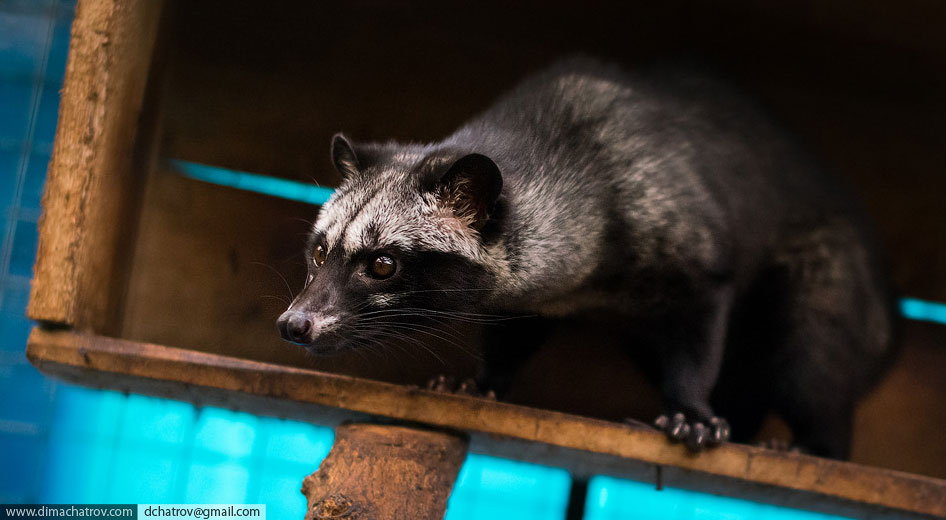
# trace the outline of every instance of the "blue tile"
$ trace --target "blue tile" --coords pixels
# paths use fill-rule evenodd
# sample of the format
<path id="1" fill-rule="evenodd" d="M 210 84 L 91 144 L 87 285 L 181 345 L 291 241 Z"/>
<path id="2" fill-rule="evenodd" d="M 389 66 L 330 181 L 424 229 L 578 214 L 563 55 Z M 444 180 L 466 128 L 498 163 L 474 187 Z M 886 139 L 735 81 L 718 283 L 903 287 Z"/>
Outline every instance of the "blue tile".
<path id="1" fill-rule="evenodd" d="M 137 395 L 130 395 L 127 399 L 126 408 L 119 427 L 121 436 L 124 443 L 138 443 L 143 444 L 143 448 L 153 447 L 157 444 L 166 446 L 179 445 L 188 440 L 190 431 L 195 418 L 195 410 L 192 404 L 177 401 Z"/>
<path id="2" fill-rule="evenodd" d="M 27 80 L 15 81 L 4 80 L 0 82 L 0 140 L 19 141 L 25 140 L 32 109 L 31 103 L 33 91 L 33 84 Z"/>
<path id="3" fill-rule="evenodd" d="M 26 277 L 20 277 L 6 276 L 3 292 L 0 296 L 0 314 L 4 314 L 8 316 L 20 317 L 25 319 L 30 290 L 30 279 Z"/>
<path id="4" fill-rule="evenodd" d="M 57 427 L 50 429 L 51 435 L 82 441 L 100 441 L 113 444 L 126 407 L 127 397 L 118 392 L 93 390 L 69 385 L 60 385 L 56 395 L 53 422 Z"/>
<path id="5" fill-rule="evenodd" d="M 0 351 L 9 352 L 16 352 L 20 354 L 20 362 L 25 362 L 25 347 L 29 333 L 32 327 L 32 323 L 28 320 L 21 317 L 3 313 L 0 313 Z"/>
<path id="6" fill-rule="evenodd" d="M 15 228 L 8 272 L 13 275 L 31 278 L 37 250 L 38 240 L 37 226 L 35 222 L 21 221 L 17 221 Z"/>
<path id="7" fill-rule="evenodd" d="M 589 482 L 588 495 L 584 518 L 588 520 L 605 520 L 631 518 L 642 520 L 686 519 L 701 520 L 842 520 L 843 517 L 769 505 L 751 501 L 716 495 L 671 488 L 656 490 L 653 484 L 623 480 L 606 477 L 595 477 Z"/>
<path id="8" fill-rule="evenodd" d="M 206 463 L 197 462 L 192 465 L 187 477 L 187 486 L 183 503 L 246 503 L 249 478 L 249 468 L 238 462 Z"/>
<path id="9" fill-rule="evenodd" d="M 30 211 L 35 215 L 41 207 L 41 202 L 45 183 L 46 173 L 50 159 L 50 155 L 43 153 L 33 153 L 30 157 L 23 183 L 19 206 L 22 211 Z"/>
<path id="10" fill-rule="evenodd" d="M 305 517 L 306 508 L 306 500 L 301 491 L 302 480 L 312 471 L 304 472 L 293 472 L 265 473 L 260 479 L 260 483 L 257 496 L 248 498 L 249 502 L 266 504 L 267 518 L 281 518 L 288 519 Z"/>
<path id="11" fill-rule="evenodd" d="M 113 474 L 114 444 L 112 440 L 102 438 L 94 439 L 83 439 L 71 437 L 67 435 L 56 435 L 57 430 L 52 428 L 47 449 L 46 462 L 43 474 L 40 502 L 51 503 L 108 503 L 109 484 Z"/>
<path id="12" fill-rule="evenodd" d="M 314 426 L 310 424 L 294 421 L 271 419 L 267 419 L 269 429 L 266 447 L 264 455 L 267 459 L 296 462 L 316 468 L 329 452 L 334 441 L 334 432 L 331 428 Z"/>
<path id="13" fill-rule="evenodd" d="M 42 461 L 45 455 L 46 443 L 40 436 L 0 433 L 0 458 L 3 462 L 3 469 L 0 473 L 0 503 L 34 503 L 39 501 L 41 473 L 44 466 L 37 461 Z"/>
<path id="14" fill-rule="evenodd" d="M 51 0 L 2 0 L 0 3 L 0 11 L 13 14 L 18 14 L 22 15 L 27 14 L 35 16 L 51 16 L 51 7 L 54 2 Z"/>
<path id="15" fill-rule="evenodd" d="M 59 8 L 60 15 L 56 20 L 53 29 L 53 38 L 47 62 L 47 65 L 44 77 L 47 83 L 57 89 L 61 86 L 65 72 L 71 33 L 72 16 L 62 16 L 63 11 L 68 12 L 74 9 L 74 1 L 72 5 Z"/>
<path id="16" fill-rule="evenodd" d="M 11 12 L 0 12 L 0 46 L 0 79 L 7 80 L 17 79 L 24 80 L 29 80 L 41 73 L 39 69 L 43 60 L 46 41 L 50 23 L 47 17 L 33 13 Z"/>
<path id="17" fill-rule="evenodd" d="M 34 425 L 37 432 L 44 431 L 52 415 L 53 407 L 50 394 L 50 388 L 45 377 L 30 364 L 19 364 L 0 368 L 0 395 L 17 397 L 13 399 L 0 399 L 0 420 L 11 421 L 25 424 Z"/>
<path id="18" fill-rule="evenodd" d="M 34 128 L 32 137 L 33 151 L 51 155 L 53 142 L 58 121 L 59 103 L 59 95 L 58 90 L 60 86 L 56 83 L 45 83 L 40 93 L 39 105 L 34 122 Z"/>
<path id="19" fill-rule="evenodd" d="M 6 366 L 21 365 L 26 364 L 26 340 L 29 336 L 31 323 L 21 316 L 0 312 L 0 352 L 7 354 L 0 358 L 5 361 L 6 365 L 0 365 L 0 373 L 6 373 Z"/>
<path id="20" fill-rule="evenodd" d="M 2 244 L 3 237 L 2 233 L 6 228 L 5 224 L 9 218 L 8 209 L 13 203 L 19 181 L 19 176 L 18 167 L 21 154 L 18 148 L 0 149 L 0 224 L 4 224 L 0 228 L 0 244 Z"/>
<path id="21" fill-rule="evenodd" d="M 464 463 L 448 503 L 448 508 L 445 516 L 446 520 L 474 520 L 507 517 L 542 520 L 564 518 L 571 479 L 565 470 L 501 459 L 480 455 L 470 454 Z"/>
<path id="22" fill-rule="evenodd" d="M 166 454 L 148 450 L 146 446 L 132 444 L 115 450 L 111 473 L 108 478 L 108 490 L 107 502 L 112 503 L 181 503 L 174 495 L 176 484 L 175 479 L 178 473 L 178 468 L 182 463 L 180 454 Z"/>
<path id="23" fill-rule="evenodd" d="M 178 430 L 187 430 L 193 420 L 192 406 L 184 403 L 134 395 L 127 396 L 111 391 L 99 391 L 63 385 L 57 396 L 57 416 L 49 436 L 50 463 L 47 467 L 43 501 L 76 502 L 133 502 L 166 499 L 170 502 L 182 502 L 181 497 L 174 496 L 179 468 L 187 458 L 188 447 L 179 442 L 185 438 Z M 83 466 L 88 466 L 89 477 L 98 480 L 95 488 L 83 484 L 77 488 L 68 478 L 60 478 L 59 474 L 77 471 L 85 477 Z"/>
<path id="24" fill-rule="evenodd" d="M 201 451 L 233 458 L 247 457 L 252 452 L 256 435 L 256 427 L 259 419 L 249 414 L 211 407 L 202 409 L 198 417 L 195 439 L 195 451 Z"/>

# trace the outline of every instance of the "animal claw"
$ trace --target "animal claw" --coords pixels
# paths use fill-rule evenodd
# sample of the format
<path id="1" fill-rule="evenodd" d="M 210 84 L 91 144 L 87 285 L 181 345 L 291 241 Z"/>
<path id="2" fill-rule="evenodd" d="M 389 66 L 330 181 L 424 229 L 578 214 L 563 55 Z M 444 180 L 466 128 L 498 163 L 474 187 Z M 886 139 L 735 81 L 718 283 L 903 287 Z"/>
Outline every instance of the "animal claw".
<path id="1" fill-rule="evenodd" d="M 495 400 L 497 395 L 491 390 L 485 392 L 480 390 L 475 380 L 469 377 L 458 382 L 454 377 L 443 375 L 438 375 L 427 382 L 427 389 L 438 392 L 461 395 L 465 395 Z"/>
<path id="2" fill-rule="evenodd" d="M 683 413 L 678 412 L 670 416 L 665 414 L 660 416 L 654 421 L 654 425 L 660 430 L 664 432 L 671 442 L 684 442 L 688 449 L 693 452 L 698 452 L 704 449 L 718 445 L 729 440 L 732 431 L 727 421 L 720 417 L 712 417 L 705 421 L 698 421 L 688 420 Z"/>

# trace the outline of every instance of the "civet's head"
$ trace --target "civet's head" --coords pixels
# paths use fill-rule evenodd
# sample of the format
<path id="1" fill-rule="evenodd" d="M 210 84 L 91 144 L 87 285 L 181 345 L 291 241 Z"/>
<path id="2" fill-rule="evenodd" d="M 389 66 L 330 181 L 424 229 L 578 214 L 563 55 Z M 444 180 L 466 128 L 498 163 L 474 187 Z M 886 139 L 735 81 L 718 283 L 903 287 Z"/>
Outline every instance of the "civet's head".
<path id="1" fill-rule="evenodd" d="M 456 150 L 416 146 L 376 145 L 354 145 L 341 135 L 334 136 L 331 151 L 333 163 L 345 181 L 322 208 L 305 251 L 309 274 L 304 288 L 276 323 L 284 339 L 304 346 L 311 352 L 328 353 L 364 345 L 371 345 L 410 333 L 423 333 L 450 319 L 470 317 L 478 302 L 487 297 L 492 280 L 487 241 L 500 200 L 503 179 L 495 162 L 483 155 Z"/>

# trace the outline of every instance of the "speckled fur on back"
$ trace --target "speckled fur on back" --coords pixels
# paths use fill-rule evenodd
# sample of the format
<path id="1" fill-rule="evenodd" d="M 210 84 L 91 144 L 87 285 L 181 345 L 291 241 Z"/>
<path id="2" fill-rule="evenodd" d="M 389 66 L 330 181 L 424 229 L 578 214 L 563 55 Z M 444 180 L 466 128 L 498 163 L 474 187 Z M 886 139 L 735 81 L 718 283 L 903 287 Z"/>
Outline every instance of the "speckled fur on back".
<path id="1" fill-rule="evenodd" d="M 737 438 L 746 439 L 769 409 L 782 413 L 793 427 L 797 442 L 813 452 L 839 457 L 847 456 L 852 405 L 878 375 L 891 350 L 892 302 L 869 231 L 855 205 L 798 144 L 738 91 L 718 80 L 686 69 L 653 67 L 630 73 L 586 59 L 571 59 L 525 81 L 483 113 L 440 142 L 428 144 L 352 144 L 340 135 L 333 143 L 333 159 L 346 180 L 318 216 L 309 248 L 310 277 L 306 288 L 279 321 L 283 336 L 316 352 L 349 348 L 387 315 L 422 322 L 432 316 L 461 318 L 483 313 L 610 320 L 626 324 L 628 351 L 645 362 L 664 399 L 667 433 L 699 449 L 728 435 L 715 411 L 726 412 Z M 529 345 L 502 345 L 500 332 L 489 347 L 482 383 L 499 388 L 508 387 L 508 378 Z M 370 273 L 380 254 L 396 266 L 393 276 L 380 278 Z M 321 267 L 312 262 L 314 249 L 327 252 Z M 703 428 L 709 439 L 693 439 Z"/>

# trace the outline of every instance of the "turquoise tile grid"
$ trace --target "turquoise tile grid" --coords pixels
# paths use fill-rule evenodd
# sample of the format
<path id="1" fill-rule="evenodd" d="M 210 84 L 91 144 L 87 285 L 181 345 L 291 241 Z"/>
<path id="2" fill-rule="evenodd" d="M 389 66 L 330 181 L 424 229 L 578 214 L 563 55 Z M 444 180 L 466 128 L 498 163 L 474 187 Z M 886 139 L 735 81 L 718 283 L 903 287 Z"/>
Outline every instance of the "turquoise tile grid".
<path id="1" fill-rule="evenodd" d="M 40 375 L 26 360 L 23 352 L 30 325 L 24 316 L 36 246 L 36 223 L 39 215 L 41 187 L 50 155 L 59 98 L 58 91 L 65 66 L 64 54 L 74 7 L 71 3 L 39 1 L 0 1 L 0 397 L 0 455 L 4 468 L 0 473 L 0 503 L 38 500 L 57 383 Z"/>
<path id="2" fill-rule="evenodd" d="M 449 499 L 445 520 L 486 520 L 500 518 L 514 518 L 518 520 L 564 519 L 571 482 L 568 472 L 562 469 L 530 464 L 481 455 L 469 454 L 459 474 L 453 491 Z"/>
<path id="3" fill-rule="evenodd" d="M 306 510 L 304 498 L 299 491 L 302 479 L 315 469 L 331 448 L 334 437 L 332 429 L 306 423 L 259 416 L 213 407 L 198 408 L 188 403 L 111 391 L 93 390 L 62 385 L 56 400 L 48 442 L 41 498 L 44 503 L 266 503 L 268 515 L 273 518 L 301 518 Z M 85 475 L 83 479 L 75 479 L 76 474 Z"/>
<path id="4" fill-rule="evenodd" d="M 645 483 L 599 476 L 589 482 L 584 520 L 623 520 L 627 519 L 642 520 L 853 520 L 849 518 L 777 506 L 757 502 L 666 487 L 658 491 L 653 483 Z"/>

